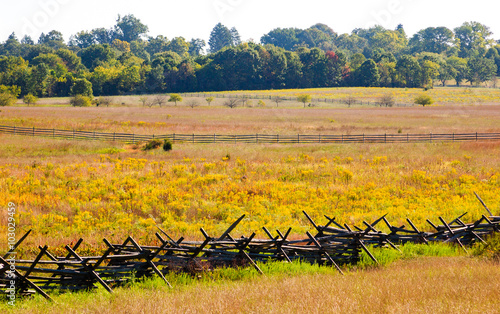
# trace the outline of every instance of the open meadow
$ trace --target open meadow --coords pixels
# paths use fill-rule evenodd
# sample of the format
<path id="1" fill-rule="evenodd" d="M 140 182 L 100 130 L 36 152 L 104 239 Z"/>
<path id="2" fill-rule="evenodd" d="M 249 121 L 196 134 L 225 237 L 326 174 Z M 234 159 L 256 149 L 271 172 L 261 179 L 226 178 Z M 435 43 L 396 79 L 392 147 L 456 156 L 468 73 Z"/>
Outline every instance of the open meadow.
<path id="1" fill-rule="evenodd" d="M 176 144 L 171 152 L 160 150 L 143 151 L 142 144 L 129 144 L 95 141 L 76 141 L 0 134 L 0 207 L 6 208 L 9 201 L 17 205 L 17 234 L 33 229 L 33 233 L 19 249 L 20 258 L 33 256 L 38 245 L 49 245 L 54 253 L 64 254 L 64 245 L 83 237 L 85 241 L 80 250 L 90 254 L 100 252 L 103 247 L 102 237 L 117 242 L 130 235 L 143 243 L 158 243 L 154 235 L 157 225 L 173 236 L 199 240 L 201 226 L 210 234 L 219 234 L 241 215 L 247 216 L 233 233 L 238 235 L 255 232 L 259 238 L 264 237 L 261 227 L 284 230 L 293 227 L 292 238 L 301 237 L 312 228 L 301 212 L 306 211 L 318 222 L 324 223 L 326 215 L 350 225 L 362 225 L 363 220 L 372 221 L 385 214 L 394 225 L 402 226 L 409 217 L 421 231 L 430 229 L 426 219 L 436 222 L 439 216 L 449 221 L 467 212 L 463 220 L 469 222 L 480 218 L 486 212 L 473 194 L 478 193 L 495 215 L 500 214 L 500 142 L 471 142 L 380 144 Z M 366 300 L 376 300 L 373 306 L 383 312 L 404 312 L 414 308 L 419 312 L 489 312 L 498 306 L 498 282 L 486 279 L 498 276 L 498 265 L 462 256 L 449 259 L 418 260 L 396 264 L 391 270 L 381 269 L 353 273 L 348 276 L 310 274 L 274 277 L 216 284 L 189 285 L 164 297 L 162 289 L 142 287 L 121 291 L 112 297 L 98 293 L 94 302 L 63 297 L 58 302 L 66 312 L 113 312 L 123 304 L 129 312 L 164 312 L 150 306 L 157 303 L 167 311 L 182 308 L 186 311 L 197 311 L 207 305 L 185 302 L 194 295 L 204 295 L 198 301 L 208 300 L 212 312 L 223 312 L 230 308 L 243 312 L 278 312 L 285 303 L 291 312 L 317 312 L 324 307 L 341 311 L 367 311 L 372 305 Z M 21 106 L 5 107 L 0 110 L 0 125 L 146 134 L 326 134 L 441 133 L 500 132 L 500 104 L 441 105 L 428 107 L 336 107 L 300 108 L 300 104 L 280 107 L 226 108 L 219 103 L 191 108 L 185 105 L 148 108 L 132 102 L 133 96 L 125 96 L 131 104 L 83 108 L 63 107 L 64 99 L 31 107 Z M 256 302 L 269 289 L 279 290 L 281 302 L 266 298 L 261 304 Z M 251 295 L 251 299 L 229 304 L 228 300 L 244 293 Z M 51 311 L 50 305 L 36 310 L 26 302 L 26 312 Z M 6 233 L 7 215 L 1 215 L 0 232 Z M 432 288 L 444 284 L 441 294 L 431 295 Z M 3 236 L 0 246 L 7 247 Z M 314 296 L 319 290 L 326 295 Z M 479 276 L 482 283 L 473 282 Z"/>

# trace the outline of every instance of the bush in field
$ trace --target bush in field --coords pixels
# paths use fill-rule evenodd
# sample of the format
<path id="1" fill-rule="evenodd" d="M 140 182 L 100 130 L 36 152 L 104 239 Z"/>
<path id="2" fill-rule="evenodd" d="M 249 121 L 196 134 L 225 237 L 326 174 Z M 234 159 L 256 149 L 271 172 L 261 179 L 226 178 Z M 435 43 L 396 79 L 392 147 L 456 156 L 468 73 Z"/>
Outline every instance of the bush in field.
<path id="1" fill-rule="evenodd" d="M 157 139 L 153 139 L 146 143 L 146 144 L 143 149 L 145 151 L 147 151 L 159 148 L 162 144 L 162 142 L 161 141 Z"/>
<path id="2" fill-rule="evenodd" d="M 23 102 L 29 106 L 32 104 L 34 105 L 38 101 L 38 97 L 37 97 L 30 93 L 29 93 L 23 97 Z"/>
<path id="3" fill-rule="evenodd" d="M 20 87 L 14 86 L 9 87 L 4 85 L 0 85 L 0 106 L 8 106 L 13 105 L 16 101 L 21 91 Z"/>
<path id="4" fill-rule="evenodd" d="M 170 97 L 169 102 L 174 102 L 175 104 L 176 107 L 178 102 L 182 102 L 183 100 L 183 98 L 178 94 L 171 94 Z"/>
<path id="5" fill-rule="evenodd" d="M 163 150 L 166 151 L 171 151 L 173 146 L 171 142 L 167 139 L 165 139 L 163 145 Z"/>
<path id="6" fill-rule="evenodd" d="M 81 95 L 76 95 L 70 99 L 70 104 L 75 107 L 90 107 L 92 104 L 92 100 L 90 97 Z"/>
<path id="7" fill-rule="evenodd" d="M 98 100 L 98 104 L 104 106 L 109 107 L 112 103 L 112 98 L 110 97 L 99 97 Z"/>
<path id="8" fill-rule="evenodd" d="M 224 104 L 224 106 L 228 107 L 229 108 L 236 108 L 238 105 L 240 101 L 240 99 L 235 98 L 231 98 L 227 100 Z"/>
<path id="9" fill-rule="evenodd" d="M 494 260 L 498 262 L 500 262 L 500 234 L 497 233 L 485 239 L 487 243 L 488 244 L 479 244 L 475 247 L 474 254 L 475 255 L 479 256 L 483 256 Z"/>
<path id="10" fill-rule="evenodd" d="M 393 95 L 391 94 L 386 94 L 384 95 L 383 95 L 379 98 L 378 103 L 380 106 L 381 108 L 382 106 L 389 107 L 393 107 L 395 104 L 395 99 Z"/>
<path id="11" fill-rule="evenodd" d="M 299 95 L 297 98 L 298 101 L 303 103 L 304 104 L 304 108 L 306 107 L 306 103 L 311 101 L 312 100 L 312 96 L 310 95 L 305 94 L 303 95 Z"/>
<path id="12" fill-rule="evenodd" d="M 13 105 L 16 101 L 17 99 L 12 94 L 5 92 L 0 92 L 0 106 L 8 106 Z"/>
<path id="13" fill-rule="evenodd" d="M 209 106 L 211 105 L 211 103 L 216 99 L 213 97 L 209 97 L 205 99 Z"/>
<path id="14" fill-rule="evenodd" d="M 415 98 L 414 103 L 420 105 L 424 106 L 425 107 L 426 105 L 430 105 L 434 103 L 434 101 L 430 96 L 425 94 L 422 94 Z"/>

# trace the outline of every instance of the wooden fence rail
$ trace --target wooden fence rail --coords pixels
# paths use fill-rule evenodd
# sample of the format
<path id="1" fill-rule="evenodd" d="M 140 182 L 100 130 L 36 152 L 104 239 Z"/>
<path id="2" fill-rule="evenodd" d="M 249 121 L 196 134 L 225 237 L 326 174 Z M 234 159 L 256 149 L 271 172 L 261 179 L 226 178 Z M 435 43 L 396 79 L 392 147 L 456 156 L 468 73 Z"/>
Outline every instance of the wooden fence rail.
<path id="1" fill-rule="evenodd" d="M 0 125 L 0 134 L 6 134 L 60 139 L 83 140 L 98 140 L 129 143 L 134 143 L 156 139 L 162 140 L 167 139 L 175 143 L 191 143 L 195 144 L 228 143 L 283 144 L 308 144 L 312 143 L 323 144 L 376 143 L 406 143 L 439 142 L 482 141 L 500 141 L 500 133 L 439 133 L 435 134 L 431 133 L 427 134 L 379 134 L 343 135 L 326 135 L 322 134 L 314 135 L 281 135 L 261 134 L 239 135 L 225 135 L 211 134 L 207 135 L 187 134 L 150 135 L 123 133 L 110 133 L 90 131 L 74 130 L 69 130 L 7 126 Z"/>
<path id="2" fill-rule="evenodd" d="M 378 263 L 375 256 L 369 251 L 369 246 L 382 247 L 399 250 L 398 245 L 410 242 L 427 244 L 433 242 L 458 243 L 465 251 L 467 246 L 479 242 L 486 243 L 485 236 L 500 231 L 500 216 L 493 216 L 482 200 L 477 196 L 488 212 L 489 217 L 483 216 L 476 222 L 467 224 L 462 221 L 464 214 L 449 222 L 439 217 L 441 224 L 436 225 L 428 219 L 433 231 L 424 232 L 416 228 L 410 219 L 407 220 L 409 227 L 402 226 L 396 227 L 389 223 L 385 215 L 371 223 L 364 221 L 362 226 L 349 226 L 326 216 L 327 224 L 322 226 L 317 224 L 305 211 L 304 215 L 318 234 L 306 233 L 307 237 L 297 240 L 290 240 L 291 228 L 284 233 L 277 229 L 274 236 L 266 227 L 262 228 L 269 239 L 255 239 L 255 233 L 247 237 L 234 238 L 230 235 L 245 216 L 239 217 L 221 236 L 211 237 L 202 227 L 200 231 L 205 240 L 201 241 L 187 241 L 183 238 L 174 241 L 161 227 L 155 235 L 158 240 L 156 245 L 141 245 L 130 236 L 122 243 L 114 244 L 103 238 L 106 249 L 101 256 L 81 256 L 76 252 L 84 240 L 80 239 L 73 247 L 65 246 L 68 255 L 58 258 L 50 252 L 47 246 L 38 246 L 39 252 L 34 260 L 14 259 L 15 270 L 11 273 L 11 261 L 6 260 L 15 250 L 31 232 L 23 236 L 5 256 L 0 258 L 0 291 L 7 294 L 12 279 L 16 281 L 15 289 L 17 294 L 24 295 L 38 293 L 50 300 L 50 296 L 44 291 L 68 291 L 91 290 L 99 285 L 112 294 L 113 287 L 126 283 L 135 278 L 158 276 L 164 281 L 166 285 L 171 286 L 165 276 L 169 272 L 183 272 L 192 274 L 203 271 L 209 271 L 217 267 L 234 267 L 249 265 L 262 274 L 257 262 L 279 261 L 290 262 L 298 260 L 314 264 L 327 265 L 334 267 L 342 274 L 341 265 L 359 263 L 361 250 L 365 252 L 374 262 Z M 391 232 L 385 233 L 376 228 L 383 221 Z"/>

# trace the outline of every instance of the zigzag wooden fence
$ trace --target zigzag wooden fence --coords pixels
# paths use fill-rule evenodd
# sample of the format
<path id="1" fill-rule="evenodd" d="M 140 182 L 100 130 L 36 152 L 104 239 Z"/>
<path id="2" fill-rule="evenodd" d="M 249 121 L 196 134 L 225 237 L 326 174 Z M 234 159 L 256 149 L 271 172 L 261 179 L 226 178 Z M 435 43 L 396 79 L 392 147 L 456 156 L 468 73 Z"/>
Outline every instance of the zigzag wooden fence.
<path id="1" fill-rule="evenodd" d="M 223 135 L 213 134 L 207 135 L 185 134 L 152 135 L 121 133 L 110 133 L 90 131 L 70 130 L 19 127 L 13 126 L 0 126 L 0 133 L 6 134 L 63 139 L 78 140 L 98 140 L 129 143 L 135 143 L 157 139 L 162 140 L 167 139 L 175 143 L 188 143 L 199 144 L 222 143 L 245 143 L 268 144 L 303 144 L 316 143 L 321 144 L 378 143 L 402 143 L 443 142 L 480 141 L 496 141 L 500 140 L 500 133 L 447 133 L 435 134 L 431 133 L 427 134 L 384 134 L 338 135 L 324 135 L 320 134 L 316 135 L 279 135 L 261 134 L 239 135 Z"/>
<path id="2" fill-rule="evenodd" d="M 449 223 L 439 216 L 441 224 L 437 225 L 428 220 L 434 231 L 430 232 L 423 232 L 415 227 L 411 220 L 407 219 L 409 227 L 402 226 L 396 227 L 390 224 L 385 215 L 372 223 L 363 222 L 364 227 L 342 225 L 333 218 L 325 217 L 328 222 L 323 226 L 317 225 L 306 212 L 304 214 L 316 231 L 316 235 L 306 232 L 307 237 L 297 240 L 289 240 L 291 229 L 284 233 L 278 230 L 276 236 L 264 227 L 268 239 L 255 239 L 255 233 L 247 237 L 235 238 L 229 235 L 246 216 L 241 217 L 234 223 L 219 237 L 212 237 L 200 228 L 205 240 L 197 242 L 187 241 L 183 238 L 175 240 L 160 228 L 156 235 L 161 245 L 142 246 L 130 236 L 121 244 L 113 244 L 103 238 L 106 250 L 101 256 L 80 256 L 77 251 L 83 241 L 81 238 L 73 247 L 66 245 L 67 256 L 57 257 L 50 253 L 47 246 L 39 246 L 40 251 L 34 260 L 21 260 L 9 258 L 30 233 L 23 236 L 7 254 L 0 258 L 0 291 L 8 292 L 11 278 L 9 273 L 12 259 L 16 266 L 13 275 L 16 281 L 16 294 L 23 295 L 38 293 L 50 300 L 47 291 L 75 291 L 95 289 L 99 284 L 112 294 L 114 286 L 118 286 L 135 278 L 158 276 L 169 286 L 171 286 L 164 275 L 171 272 L 195 273 L 202 271 L 209 271 L 216 267 L 230 267 L 250 265 L 262 274 L 257 262 L 280 261 L 286 262 L 299 261 L 335 267 L 341 273 L 340 265 L 357 263 L 360 259 L 360 254 L 363 249 L 372 260 L 378 263 L 376 259 L 368 249 L 369 245 L 398 249 L 397 245 L 407 243 L 421 243 L 438 242 L 457 243 L 463 248 L 477 242 L 485 243 L 485 235 L 500 231 L 500 216 L 493 216 L 485 204 L 478 198 L 489 213 L 489 217 L 483 216 L 476 222 L 467 224 L 462 221 L 464 214 Z M 391 232 L 385 233 L 376 228 L 383 221 Z"/>

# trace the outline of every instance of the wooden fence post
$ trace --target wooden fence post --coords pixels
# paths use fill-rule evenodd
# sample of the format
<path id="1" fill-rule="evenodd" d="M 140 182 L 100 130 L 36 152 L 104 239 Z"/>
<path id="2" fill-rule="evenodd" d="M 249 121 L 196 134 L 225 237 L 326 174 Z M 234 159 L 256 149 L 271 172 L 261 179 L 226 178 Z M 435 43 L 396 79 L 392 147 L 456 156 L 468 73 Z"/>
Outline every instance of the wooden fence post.
<path id="1" fill-rule="evenodd" d="M 35 135 L 35 127 L 33 127 L 33 133 L 32 134 L 34 138 Z"/>

